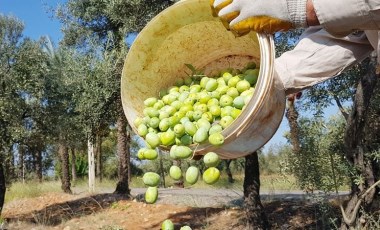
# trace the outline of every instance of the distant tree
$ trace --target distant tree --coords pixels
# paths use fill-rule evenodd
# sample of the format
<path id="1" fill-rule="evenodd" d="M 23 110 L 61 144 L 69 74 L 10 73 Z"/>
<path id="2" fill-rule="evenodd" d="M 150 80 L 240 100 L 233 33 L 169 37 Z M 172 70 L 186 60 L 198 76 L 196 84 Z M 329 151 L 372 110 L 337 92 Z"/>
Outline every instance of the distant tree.
<path id="1" fill-rule="evenodd" d="M 323 115 L 323 110 L 335 102 L 346 121 L 346 129 L 344 137 L 344 141 L 340 143 L 332 142 L 330 148 L 339 149 L 353 170 L 350 172 L 351 186 L 352 194 L 342 220 L 342 228 L 360 227 L 358 211 L 358 207 L 363 207 L 363 210 L 368 210 L 378 193 L 373 188 L 375 181 L 380 179 L 378 163 L 375 158 L 371 158 L 373 152 L 377 151 L 379 146 L 376 132 L 379 126 L 377 122 L 372 122 L 378 120 L 379 114 L 375 108 L 379 108 L 376 100 L 378 92 L 377 87 L 377 78 L 375 72 L 374 62 L 366 60 L 343 73 L 340 76 L 320 84 L 314 86 L 304 92 L 304 98 L 303 102 L 300 106 L 301 110 L 309 109 L 315 116 L 319 116 Z M 289 33 L 276 34 L 276 41 L 279 45 L 275 47 L 278 55 L 292 48 L 298 39 L 294 35 L 297 31 Z M 293 146 L 297 148 L 298 145 L 294 144 L 296 133 L 292 132 L 292 140 Z M 351 108 L 346 109 L 343 105 L 353 103 Z M 364 199 L 366 200 L 365 205 L 360 201 Z M 293 118 L 291 125 L 295 123 Z M 370 188 L 371 192 L 365 192 Z M 352 218 L 348 220 L 347 216 Z"/>
<path id="2" fill-rule="evenodd" d="M 348 117 L 344 141 L 345 145 L 345 155 L 348 161 L 355 169 L 354 177 L 351 186 L 351 196 L 344 213 L 342 209 L 343 218 L 342 229 L 350 229 L 355 226 L 357 229 L 365 227 L 365 223 L 360 222 L 360 215 L 358 212 L 360 205 L 365 212 L 371 213 L 371 207 L 373 203 L 379 195 L 379 187 L 376 188 L 376 183 L 380 182 L 380 169 L 378 161 L 371 155 L 373 150 L 378 150 L 379 143 L 377 138 L 373 140 L 365 138 L 369 136 L 378 136 L 379 123 L 368 119 L 370 112 L 378 110 L 379 105 L 372 99 L 378 97 L 379 90 L 378 82 L 379 74 L 376 73 L 377 65 L 376 57 L 371 57 L 365 74 L 361 76 L 357 84 L 353 107 Z M 379 121 L 379 115 L 378 111 L 374 121 Z"/>
<path id="3" fill-rule="evenodd" d="M 341 229 L 354 227 L 361 228 L 359 208 L 363 208 L 363 210 L 368 212 L 377 196 L 378 188 L 373 188 L 373 184 L 380 179 L 380 174 L 377 159 L 372 157 L 372 153 L 378 149 L 379 145 L 379 141 L 377 132 L 380 126 L 377 120 L 379 119 L 378 104 L 377 98 L 379 93 L 377 81 L 379 76 L 375 73 L 375 62 L 372 58 L 366 60 L 343 73 L 341 76 L 315 86 L 306 92 L 306 99 L 304 107 L 312 109 L 317 114 L 323 114 L 323 109 L 335 102 L 340 110 L 346 122 L 345 127 L 344 141 L 340 146 L 343 150 L 343 155 L 352 169 L 349 174 L 351 182 L 351 195 L 345 211 L 342 211 L 343 216 Z M 343 105 L 345 104 L 353 105 L 346 108 Z M 361 200 L 365 200 L 364 204 Z"/>
<path id="4" fill-rule="evenodd" d="M 283 168 L 288 158 L 288 152 L 287 154 L 288 145 L 286 144 L 274 144 L 276 145 L 272 145 L 264 152 L 266 153 L 259 154 L 259 158 L 260 172 L 261 175 L 269 175 L 276 174 L 280 175 L 285 173 Z"/>
<path id="5" fill-rule="evenodd" d="M 69 158 L 69 149 L 82 146 L 85 139 L 84 130 L 80 122 L 81 112 L 78 108 L 80 103 L 76 100 L 77 93 L 80 93 L 80 87 L 83 81 L 83 77 L 89 74 L 88 64 L 91 58 L 72 49 L 62 46 L 55 48 L 48 39 L 45 39 L 45 45 L 44 49 L 49 58 L 47 61 L 49 70 L 46 76 L 42 98 L 44 102 L 44 107 L 45 119 L 43 120 L 44 128 L 49 131 L 50 138 L 58 147 L 59 158 L 61 162 L 61 168 L 62 188 L 66 193 L 71 193 Z"/>
<path id="6" fill-rule="evenodd" d="M 228 182 L 230 183 L 234 183 L 233 175 L 231 169 L 230 165 L 231 165 L 232 160 L 230 159 L 222 161 L 225 163 L 227 176 L 228 176 Z"/>
<path id="7" fill-rule="evenodd" d="M 88 104 L 101 109 L 102 113 L 93 113 L 91 121 L 93 125 L 89 133 L 90 137 L 94 136 L 99 125 L 97 121 L 101 118 L 106 118 L 110 117 L 114 118 L 114 122 L 118 127 L 118 146 L 117 150 L 119 159 L 119 181 L 116 187 L 115 193 L 130 195 L 129 184 L 128 174 L 129 150 L 127 145 L 130 141 L 130 133 L 125 130 L 127 126 L 125 116 L 122 109 L 120 97 L 120 81 L 123 62 L 127 49 L 125 39 L 128 34 L 139 32 L 150 19 L 157 13 L 171 4 L 172 2 L 168 0 L 163 0 L 148 2 L 140 0 L 132 1 L 123 0 L 109 1 L 86 0 L 86 1 L 70 0 L 57 10 L 57 16 L 63 24 L 63 28 L 64 36 L 63 43 L 69 45 L 76 46 L 88 51 L 91 43 L 95 40 L 100 42 L 99 50 L 107 51 L 111 51 L 115 53 L 112 67 L 108 71 L 109 75 L 104 75 L 100 82 L 112 82 L 109 88 L 103 88 L 102 94 L 106 100 L 100 101 L 93 100 L 97 97 L 92 90 L 85 92 L 94 97 L 89 97 Z"/>
<path id="8" fill-rule="evenodd" d="M 288 168 L 290 171 L 296 177 L 299 187 L 308 192 L 312 192 L 317 189 L 327 192 L 335 191 L 335 186 L 341 186 L 346 185 L 348 177 L 348 166 L 345 162 L 342 156 L 342 151 L 335 147 L 343 143 L 343 138 L 344 122 L 342 117 L 333 117 L 326 121 L 321 118 L 307 118 L 301 117 L 299 121 L 300 145 L 300 151 L 296 152 L 293 150 L 287 157 Z"/>
<path id="9" fill-rule="evenodd" d="M 0 178 L 0 183 L 3 187 L 8 182 L 15 177 L 15 166 L 16 159 L 13 151 L 18 144 L 24 145 L 27 142 L 36 149 L 36 145 L 31 144 L 36 141 L 34 138 L 42 134 L 35 126 L 34 114 L 32 112 L 36 99 L 41 92 L 44 73 L 46 70 L 46 58 L 40 48 L 40 44 L 22 36 L 24 26 L 18 19 L 13 17 L 0 15 L 0 113 L 0 165 L 3 174 Z M 36 162 L 35 166 L 40 176 L 42 168 L 39 163 L 41 158 L 40 151 L 35 151 L 32 157 Z M 4 199 L 5 190 L 0 189 L 0 200 Z M 43 149 L 39 145 L 38 149 Z"/>
<path id="10" fill-rule="evenodd" d="M 1 216 L 1 215 L 4 203 L 5 197 L 6 188 L 5 179 L 4 170 L 2 165 L 0 163 L 0 218 Z M 0 160 L 3 162 L 2 156 L 0 154 Z"/>
<path id="11" fill-rule="evenodd" d="M 13 71 L 13 66 L 24 27 L 21 21 L 13 17 L 0 15 L 0 95 L 0 211 L 2 208 L 6 190 L 5 191 L 6 181 L 5 162 L 10 153 L 9 151 L 14 139 L 15 139 L 13 130 L 14 130 L 22 126 L 21 123 L 23 113 L 20 109 L 19 105 L 23 102 L 17 92 L 17 81 L 14 76 Z"/>

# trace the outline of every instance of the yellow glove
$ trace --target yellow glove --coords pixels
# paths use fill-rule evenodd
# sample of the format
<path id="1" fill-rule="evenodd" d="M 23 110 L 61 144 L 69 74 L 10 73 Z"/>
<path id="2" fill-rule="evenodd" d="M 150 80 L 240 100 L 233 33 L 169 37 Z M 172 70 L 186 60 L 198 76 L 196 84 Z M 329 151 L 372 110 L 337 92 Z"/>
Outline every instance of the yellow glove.
<path id="1" fill-rule="evenodd" d="M 251 30 L 262 33 L 274 33 L 280 31 L 285 31 L 294 28 L 306 27 L 306 0 L 210 0 L 213 16 L 219 16 L 226 28 L 232 31 L 235 35 L 240 36 L 246 34 Z"/>

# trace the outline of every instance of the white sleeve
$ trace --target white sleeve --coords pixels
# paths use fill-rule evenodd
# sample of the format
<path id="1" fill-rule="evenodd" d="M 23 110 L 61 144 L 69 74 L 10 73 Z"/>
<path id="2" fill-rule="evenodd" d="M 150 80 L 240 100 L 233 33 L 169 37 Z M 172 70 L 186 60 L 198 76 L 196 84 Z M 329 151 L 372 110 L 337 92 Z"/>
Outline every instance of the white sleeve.
<path id="1" fill-rule="evenodd" d="M 320 23 L 327 31 L 335 36 L 345 36 L 353 31 L 358 30 L 380 30 L 380 0 L 312 0 L 315 11 Z"/>
<path id="2" fill-rule="evenodd" d="M 280 57 L 275 59 L 275 70 L 278 76 L 282 81 L 287 94 L 294 93 L 338 75 L 344 70 L 356 63 L 361 61 L 368 56 L 373 49 L 363 32 L 354 34 L 341 38 L 334 37 L 318 26 L 319 27 L 311 27 L 304 32 L 295 48 L 293 50 L 286 52 Z"/>

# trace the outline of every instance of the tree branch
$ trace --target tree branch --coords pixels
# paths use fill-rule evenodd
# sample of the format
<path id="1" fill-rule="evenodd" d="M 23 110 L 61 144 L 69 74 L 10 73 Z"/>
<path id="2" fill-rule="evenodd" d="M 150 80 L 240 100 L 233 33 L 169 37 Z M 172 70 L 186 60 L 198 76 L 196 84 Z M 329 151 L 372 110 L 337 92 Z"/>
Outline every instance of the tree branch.
<path id="1" fill-rule="evenodd" d="M 359 199 L 355 206 L 353 213 L 351 217 L 352 218 L 348 218 L 346 214 L 342 205 L 341 203 L 340 206 L 340 207 L 344 221 L 348 226 L 351 226 L 354 222 L 356 220 L 356 216 L 362 202 L 365 198 L 368 193 L 378 185 L 380 184 L 380 180 L 379 180 L 375 183 L 365 191 L 365 193 L 359 197 L 357 198 Z"/>
<path id="2" fill-rule="evenodd" d="M 372 57 L 368 67 L 368 71 L 365 75 L 361 77 L 356 90 L 353 108 L 347 121 L 347 128 L 345 132 L 345 136 L 344 140 L 345 146 L 345 152 L 347 158 L 352 164 L 354 159 L 355 154 L 363 133 L 365 121 L 366 121 L 367 110 L 369 106 L 377 81 L 378 76 L 375 72 L 377 62 L 375 58 Z"/>
<path id="3" fill-rule="evenodd" d="M 295 153 L 299 153 L 301 150 L 301 146 L 299 138 L 299 129 L 297 120 L 298 118 L 298 112 L 294 104 L 295 102 L 295 94 L 293 94 L 291 98 L 288 98 L 288 107 L 286 111 L 285 115 L 288 120 L 290 129 L 290 141 L 292 145 L 293 149 L 293 150 Z"/>
<path id="4" fill-rule="evenodd" d="M 349 115 L 345 109 L 343 107 L 338 97 L 336 96 L 338 95 L 333 95 L 333 97 L 339 109 L 346 121 L 348 120 L 349 116 Z"/>

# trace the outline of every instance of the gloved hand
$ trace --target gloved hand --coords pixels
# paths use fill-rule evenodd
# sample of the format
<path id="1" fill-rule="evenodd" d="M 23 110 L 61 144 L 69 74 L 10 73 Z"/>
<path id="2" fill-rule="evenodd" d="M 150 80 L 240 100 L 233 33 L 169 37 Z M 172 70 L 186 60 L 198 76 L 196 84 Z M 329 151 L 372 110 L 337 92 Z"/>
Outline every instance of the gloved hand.
<path id="1" fill-rule="evenodd" d="M 210 0 L 211 7 L 214 16 L 219 16 L 225 26 L 238 36 L 246 34 L 251 30 L 262 33 L 273 33 L 279 31 L 286 31 L 292 28 L 306 27 L 306 4 L 307 0 Z"/>

